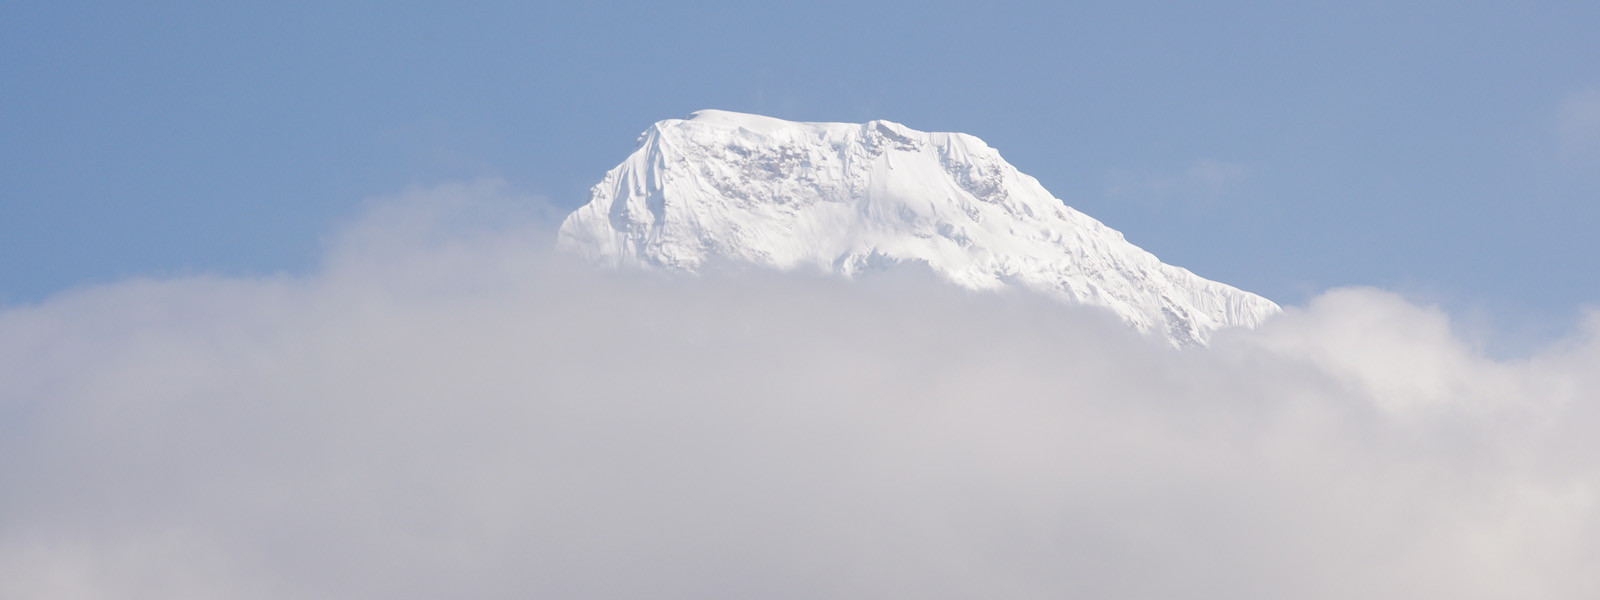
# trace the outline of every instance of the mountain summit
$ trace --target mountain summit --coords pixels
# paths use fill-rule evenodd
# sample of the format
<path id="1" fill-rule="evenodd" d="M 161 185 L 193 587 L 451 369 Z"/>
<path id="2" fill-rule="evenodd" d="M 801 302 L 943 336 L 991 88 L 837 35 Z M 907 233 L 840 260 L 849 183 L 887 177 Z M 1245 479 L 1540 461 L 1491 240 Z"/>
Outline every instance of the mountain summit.
<path id="1" fill-rule="evenodd" d="M 705 109 L 685 119 L 659 121 L 640 137 L 641 146 L 594 187 L 590 202 L 567 217 L 559 232 L 558 247 L 606 265 L 652 267 L 693 273 L 712 262 L 735 261 L 782 269 L 819 269 L 847 276 L 903 262 L 919 262 L 956 284 L 975 290 L 1020 286 L 1060 300 L 1109 308 L 1136 329 L 1164 336 L 1178 346 L 1203 345 L 1216 329 L 1233 326 L 1251 327 L 1281 310 L 1274 302 L 1163 263 L 1099 221 L 1070 208 L 976 137 L 959 133 L 926 133 L 880 119 L 862 124 L 790 122 L 762 116 Z"/>

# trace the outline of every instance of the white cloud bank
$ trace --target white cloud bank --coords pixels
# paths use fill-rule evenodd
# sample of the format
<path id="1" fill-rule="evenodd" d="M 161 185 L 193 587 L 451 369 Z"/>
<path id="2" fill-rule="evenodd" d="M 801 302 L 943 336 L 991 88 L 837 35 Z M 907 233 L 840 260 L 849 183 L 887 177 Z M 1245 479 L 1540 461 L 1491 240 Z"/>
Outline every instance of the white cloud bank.
<path id="1" fill-rule="evenodd" d="M 0 313 L 0 598 L 1024 598 L 1435 599 L 1600 597 L 1600 347 L 1593 326 L 1528 359 L 1491 361 L 1452 334 L 1446 315 L 1376 290 L 1336 290 L 1253 331 L 1222 335 L 1209 350 L 1181 352 L 1136 336 L 1097 313 L 1019 296 L 980 296 L 936 285 L 917 274 L 890 274 L 856 283 L 761 273 L 691 280 L 587 272 L 548 255 L 537 225 L 522 226 L 494 185 L 419 190 L 378 208 L 334 243 L 321 274 L 308 278 L 137 280 L 75 292 Z"/>

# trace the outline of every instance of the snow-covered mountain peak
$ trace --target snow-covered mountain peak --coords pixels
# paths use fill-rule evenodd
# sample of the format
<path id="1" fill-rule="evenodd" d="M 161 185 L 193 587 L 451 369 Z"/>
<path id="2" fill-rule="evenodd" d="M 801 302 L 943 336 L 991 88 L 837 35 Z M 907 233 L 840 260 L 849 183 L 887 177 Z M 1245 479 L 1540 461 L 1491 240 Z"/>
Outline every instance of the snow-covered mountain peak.
<path id="1" fill-rule="evenodd" d="M 802 127 L 812 128 L 829 125 L 844 125 L 840 124 L 798 123 L 760 115 L 733 112 L 713 109 L 694 111 L 687 120 L 711 127 L 734 129 L 745 129 L 752 132 L 768 134 L 778 130 Z"/>
<path id="2" fill-rule="evenodd" d="M 637 266 L 694 272 L 713 261 L 729 260 L 782 269 L 818 269 L 848 276 L 902 262 L 920 262 L 954 283 L 977 290 L 1019 286 L 1068 302 L 1106 307 L 1140 330 L 1163 335 L 1179 346 L 1203 344 L 1214 330 L 1229 326 L 1253 326 L 1279 310 L 1273 302 L 1168 265 L 1126 241 L 1120 233 L 1063 204 L 1031 177 L 1019 172 L 979 138 L 965 134 L 922 132 L 882 119 L 863 123 L 802 123 L 728 111 L 702 110 L 688 118 L 659 121 L 641 136 L 639 149 L 594 187 L 590 202 L 565 219 L 557 245 L 606 265 Z"/>

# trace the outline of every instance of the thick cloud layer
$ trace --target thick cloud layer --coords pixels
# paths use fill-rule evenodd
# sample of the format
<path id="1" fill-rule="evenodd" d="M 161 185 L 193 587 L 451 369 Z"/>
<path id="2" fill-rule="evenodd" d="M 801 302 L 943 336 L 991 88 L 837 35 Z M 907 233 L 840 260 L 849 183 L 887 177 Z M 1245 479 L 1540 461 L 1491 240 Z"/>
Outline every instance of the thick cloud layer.
<path id="1" fill-rule="evenodd" d="M 1229 332 L 1204 351 L 1178 351 L 1135 335 L 1100 313 L 1021 296 L 966 294 L 911 271 L 846 283 L 818 277 L 753 273 L 686 280 L 636 273 L 594 273 L 547 254 L 545 230 L 490 184 L 421 190 L 381 204 L 331 244 L 325 267 L 314 277 L 130 281 L 73 292 L 0 316 L 0 598 L 786 598 L 847 597 L 1459 599 L 1600 597 L 1600 403 L 1600 348 L 1593 326 L 1528 359 L 1492 361 L 1452 333 L 1447 315 L 1377 290 L 1336 290 L 1253 331 Z"/>

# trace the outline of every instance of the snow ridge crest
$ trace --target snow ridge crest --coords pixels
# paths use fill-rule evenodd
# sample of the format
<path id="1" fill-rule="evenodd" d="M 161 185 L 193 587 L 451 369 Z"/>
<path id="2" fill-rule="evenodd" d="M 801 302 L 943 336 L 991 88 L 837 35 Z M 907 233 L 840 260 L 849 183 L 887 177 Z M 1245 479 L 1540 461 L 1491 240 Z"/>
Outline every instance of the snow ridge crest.
<path id="1" fill-rule="evenodd" d="M 1018 285 L 1061 301 L 1105 307 L 1139 330 L 1162 336 L 1179 347 L 1203 345 L 1218 328 L 1254 326 L 1281 309 L 1269 300 L 1162 263 L 1156 257 L 1126 241 L 1120 233 L 1065 205 L 1029 176 L 1022 174 L 979 138 L 965 134 L 916 131 L 898 123 L 876 120 L 861 124 L 792 122 L 758 115 L 704 109 L 685 119 L 659 121 L 640 137 L 640 147 L 593 188 L 590 202 L 567 217 L 559 232 L 558 247 L 604 265 L 655 268 L 693 273 L 713 262 L 728 260 L 781 269 L 816 269 L 850 277 L 870 269 L 903 262 L 920 262 L 959 286 L 982 290 Z"/>

